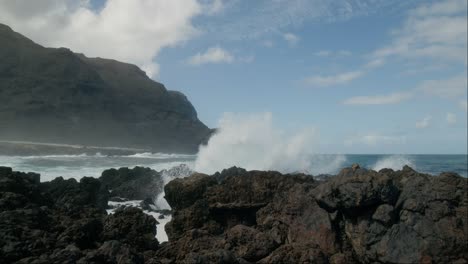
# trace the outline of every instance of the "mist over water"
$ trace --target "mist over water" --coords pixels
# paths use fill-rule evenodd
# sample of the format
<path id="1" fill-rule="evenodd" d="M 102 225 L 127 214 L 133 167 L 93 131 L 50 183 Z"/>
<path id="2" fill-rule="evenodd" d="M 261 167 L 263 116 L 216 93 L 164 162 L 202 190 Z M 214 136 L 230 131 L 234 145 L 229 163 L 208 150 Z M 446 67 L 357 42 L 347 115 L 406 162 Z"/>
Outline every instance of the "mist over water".
<path id="1" fill-rule="evenodd" d="M 211 137 L 207 145 L 201 147 L 195 161 L 194 171 L 211 174 L 217 171 L 234 166 L 242 167 L 248 170 L 276 170 L 282 172 L 305 172 L 314 174 L 329 173 L 337 170 L 346 159 L 341 155 L 318 155 L 313 153 L 319 137 L 313 128 L 305 129 L 293 134 L 288 134 L 275 126 L 271 113 L 249 114 L 244 115 L 227 113 L 220 120 L 217 133 Z"/>
<path id="2" fill-rule="evenodd" d="M 399 155 L 393 155 L 389 156 L 383 157 L 376 162 L 372 167 L 372 169 L 378 171 L 385 168 L 389 168 L 394 170 L 398 170 L 402 169 L 405 165 L 407 165 L 411 167 L 416 170 L 417 170 L 417 168 L 414 163 L 410 158 L 409 156 Z"/>

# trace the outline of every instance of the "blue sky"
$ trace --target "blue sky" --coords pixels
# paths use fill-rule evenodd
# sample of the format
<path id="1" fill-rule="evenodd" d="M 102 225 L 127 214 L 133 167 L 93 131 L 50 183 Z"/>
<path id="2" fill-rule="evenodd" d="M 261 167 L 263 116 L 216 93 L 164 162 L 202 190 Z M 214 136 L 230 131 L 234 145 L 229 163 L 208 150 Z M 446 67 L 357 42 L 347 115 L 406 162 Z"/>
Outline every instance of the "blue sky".
<path id="1" fill-rule="evenodd" d="M 186 94 L 197 110 L 200 119 L 210 127 L 215 127 L 225 112 L 249 114 L 271 112 L 276 127 L 289 133 L 311 127 L 318 131 L 320 144 L 319 151 L 329 153 L 467 153 L 467 88 L 466 84 L 467 58 L 466 0 L 417 1 L 351 0 L 334 1 L 316 0 L 266 0 L 252 1 L 230 0 L 176 0 L 172 2 L 139 0 L 124 4 L 122 0 L 70 1 L 64 4 L 54 0 L 40 0 L 49 6 L 46 11 L 29 7 L 37 19 L 25 21 L 25 6 L 13 6 L 5 0 L 0 0 L 0 20 L 45 46 L 65 46 L 92 56 L 110 57 L 137 64 L 156 80 L 165 84 L 168 89 L 179 90 Z M 56 29 L 54 35 L 37 34 L 38 29 Z M 90 40 L 96 45 L 89 47 Z"/>

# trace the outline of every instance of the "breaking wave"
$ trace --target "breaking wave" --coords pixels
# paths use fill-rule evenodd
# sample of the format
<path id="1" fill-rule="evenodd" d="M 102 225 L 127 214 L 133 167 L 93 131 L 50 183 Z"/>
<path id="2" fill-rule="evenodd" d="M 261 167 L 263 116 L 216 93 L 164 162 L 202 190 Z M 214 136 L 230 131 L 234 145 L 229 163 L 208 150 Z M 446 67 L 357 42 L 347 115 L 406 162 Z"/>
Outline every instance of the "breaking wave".
<path id="1" fill-rule="evenodd" d="M 277 129 L 274 125 L 271 113 L 266 113 L 245 115 L 226 113 L 220 120 L 217 133 L 211 137 L 207 145 L 200 147 L 195 163 L 194 170 L 199 172 L 211 174 L 226 168 L 236 166 L 251 170 L 276 170 L 285 173 L 291 172 L 326 173 L 331 173 L 341 166 L 345 159 L 343 156 L 315 155 L 313 151 L 317 143 L 317 132 L 311 128 L 303 130 L 291 135 Z"/>
<path id="2" fill-rule="evenodd" d="M 372 167 L 372 169 L 378 171 L 384 168 L 389 168 L 395 170 L 400 170 L 404 167 L 403 166 L 407 165 L 415 169 L 416 169 L 414 164 L 409 157 L 402 155 L 391 155 L 393 156 L 389 156 L 379 159 Z"/>

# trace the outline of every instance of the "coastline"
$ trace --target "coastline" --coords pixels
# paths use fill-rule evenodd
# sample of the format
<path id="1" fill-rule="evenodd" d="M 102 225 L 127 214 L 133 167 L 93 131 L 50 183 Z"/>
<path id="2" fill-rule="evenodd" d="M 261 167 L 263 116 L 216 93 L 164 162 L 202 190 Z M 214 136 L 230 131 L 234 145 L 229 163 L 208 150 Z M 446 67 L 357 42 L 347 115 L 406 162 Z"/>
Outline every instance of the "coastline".
<path id="1" fill-rule="evenodd" d="M 317 263 L 412 263 L 416 262 L 463 263 L 468 260 L 466 241 L 468 226 L 465 216 L 468 212 L 467 179 L 453 173 L 445 173 L 435 176 L 419 173 L 407 166 L 400 170 L 383 169 L 378 172 L 361 168 L 356 164 L 351 167 L 342 169 L 338 175 L 316 178 L 303 174 L 283 174 L 273 171 L 248 171 L 235 167 L 210 175 L 194 173 L 184 178 L 176 178 L 163 185 L 162 173 L 145 168 L 110 170 L 99 179 L 84 177 L 80 180 L 58 178 L 50 182 L 41 183 L 39 174 L 14 172 L 11 168 L 0 167 L 0 234 L 3 238 L 0 257 L 8 262 L 40 260 L 44 262 L 59 262 L 67 259 L 79 262 L 93 261 L 110 262 L 120 261 L 148 263 L 298 263 L 306 261 Z M 148 205 L 146 199 L 136 207 L 121 207 L 112 214 L 106 213 L 111 197 L 136 198 L 154 194 L 152 188 L 164 188 L 166 199 L 172 209 L 171 217 L 165 228 L 169 241 L 160 244 L 155 237 L 157 220 L 141 211 Z M 144 182 L 155 180 L 157 184 L 147 190 L 141 190 L 140 186 L 152 186 Z M 142 196 L 135 196 L 135 190 L 142 191 Z M 175 170 L 171 173 L 179 173 L 183 170 Z M 15 233 L 11 230 L 23 230 Z"/>

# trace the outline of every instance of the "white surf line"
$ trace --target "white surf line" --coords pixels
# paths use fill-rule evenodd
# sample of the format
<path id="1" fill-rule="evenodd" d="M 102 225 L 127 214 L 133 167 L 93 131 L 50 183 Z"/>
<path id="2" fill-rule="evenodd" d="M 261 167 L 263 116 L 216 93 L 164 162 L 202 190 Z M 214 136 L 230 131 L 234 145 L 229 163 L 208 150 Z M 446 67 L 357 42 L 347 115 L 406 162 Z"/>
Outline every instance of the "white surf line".
<path id="1" fill-rule="evenodd" d="M 0 143 L 18 144 L 33 145 L 45 146 L 62 147 L 74 148 L 81 149 L 83 148 L 92 149 L 115 150 L 126 150 L 133 151 L 150 152 L 150 150 L 146 149 L 131 148 L 119 147 L 105 147 L 95 146 L 75 145 L 69 144 L 49 143 L 36 142 L 22 141 L 8 141 L 0 140 Z"/>

